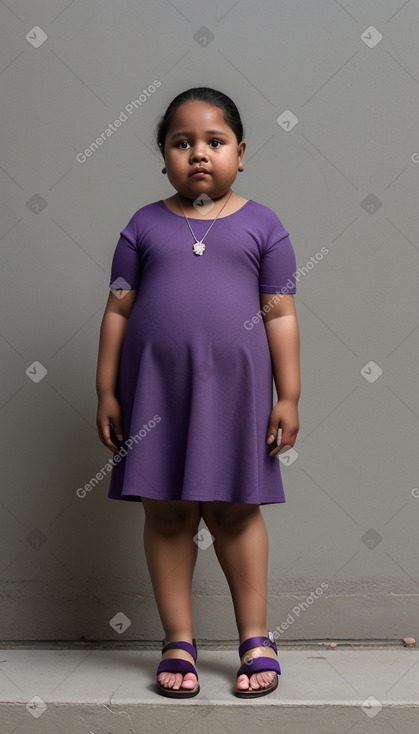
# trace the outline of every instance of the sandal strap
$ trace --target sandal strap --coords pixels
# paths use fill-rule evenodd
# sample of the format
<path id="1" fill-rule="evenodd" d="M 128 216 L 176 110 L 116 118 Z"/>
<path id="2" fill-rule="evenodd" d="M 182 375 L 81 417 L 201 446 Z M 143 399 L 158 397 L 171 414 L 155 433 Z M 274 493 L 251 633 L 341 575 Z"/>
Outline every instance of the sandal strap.
<path id="1" fill-rule="evenodd" d="M 267 672 L 271 671 L 275 672 L 279 675 L 281 675 L 281 669 L 278 661 L 272 658 L 260 657 L 258 658 L 254 658 L 248 663 L 242 664 L 237 672 L 237 677 L 243 674 L 250 676 L 257 672 Z"/>
<path id="2" fill-rule="evenodd" d="M 176 658 L 171 659 L 167 659 L 160 662 L 157 669 L 157 677 L 161 672 L 179 673 L 185 675 L 188 673 L 193 673 L 198 679 L 198 675 L 196 670 L 193 664 L 188 661 L 182 659 Z"/>
<path id="3" fill-rule="evenodd" d="M 249 638 L 242 643 L 239 647 L 239 656 L 241 659 L 242 655 L 251 649 L 258 647 L 271 647 L 277 655 L 277 648 L 276 643 L 274 638 L 262 636 L 257 637 L 253 637 Z"/>
<path id="4" fill-rule="evenodd" d="M 181 649 L 189 653 L 193 658 L 196 662 L 197 658 L 196 640 L 194 639 L 192 644 L 188 642 L 184 641 L 176 641 L 167 643 L 163 639 L 163 645 L 162 654 L 164 654 L 167 650 L 172 649 Z"/>

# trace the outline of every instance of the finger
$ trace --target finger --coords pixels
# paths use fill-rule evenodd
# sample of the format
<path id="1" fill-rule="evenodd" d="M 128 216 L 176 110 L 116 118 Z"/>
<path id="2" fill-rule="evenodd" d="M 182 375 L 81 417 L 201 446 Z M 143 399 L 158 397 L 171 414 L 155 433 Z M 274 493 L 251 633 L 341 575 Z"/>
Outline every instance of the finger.
<path id="1" fill-rule="evenodd" d="M 285 437 L 272 452 L 269 452 L 269 456 L 275 456 L 275 455 L 280 453 L 284 453 L 294 446 L 296 440 L 296 436 L 293 437 L 295 438 L 288 440 L 287 441 Z"/>
<path id="2" fill-rule="evenodd" d="M 287 433 L 283 433 L 282 439 L 280 443 L 278 445 L 279 450 L 282 450 L 286 445 L 289 449 L 292 446 L 295 441 L 292 440 Z"/>
<path id="3" fill-rule="evenodd" d="M 282 444 L 290 447 L 294 446 L 294 445 L 296 441 L 298 431 L 293 429 L 283 429 L 281 440 Z"/>
<path id="4" fill-rule="evenodd" d="M 283 428 L 280 427 L 278 433 L 277 446 L 272 445 L 273 451 L 268 453 L 271 455 L 276 455 L 280 451 L 286 447 L 289 448 L 293 447 L 296 441 L 297 436 L 298 432 L 298 427 L 297 429 L 285 427 Z"/>
<path id="5" fill-rule="evenodd" d="M 111 438 L 111 424 L 102 424 L 100 427 L 101 440 L 107 448 L 117 453 L 119 449 L 113 442 Z"/>
<path id="6" fill-rule="evenodd" d="M 275 456 L 279 449 L 282 439 L 282 429 L 279 427 L 271 424 L 268 429 L 267 444 L 272 446 L 272 450 L 269 452 L 269 456 Z"/>
<path id="7" fill-rule="evenodd" d="M 269 454 L 269 456 L 276 456 L 277 454 L 281 454 L 287 452 L 291 447 L 292 446 L 284 441 L 281 441 Z"/>
<path id="8" fill-rule="evenodd" d="M 279 440 L 281 440 L 281 436 L 282 430 L 278 425 L 270 424 L 268 428 L 267 437 L 267 443 L 269 444 L 273 444 Z"/>
<path id="9" fill-rule="evenodd" d="M 296 438 L 296 433 L 292 432 L 288 433 L 284 431 L 281 436 L 281 440 L 278 439 L 277 445 L 272 447 L 274 448 L 269 452 L 269 456 L 274 456 L 280 453 L 284 453 L 290 449 L 295 444 Z"/>
<path id="10" fill-rule="evenodd" d="M 119 441 L 122 441 L 123 437 L 122 422 L 120 418 L 119 417 L 113 421 L 113 428 L 116 436 Z"/>

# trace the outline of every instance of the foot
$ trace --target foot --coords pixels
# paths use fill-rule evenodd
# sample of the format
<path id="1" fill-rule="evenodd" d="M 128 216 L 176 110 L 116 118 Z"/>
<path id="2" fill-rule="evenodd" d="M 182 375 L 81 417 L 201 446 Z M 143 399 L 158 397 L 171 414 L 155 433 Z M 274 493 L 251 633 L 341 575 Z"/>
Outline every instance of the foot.
<path id="1" fill-rule="evenodd" d="M 159 674 L 157 678 L 159 683 L 165 688 L 177 690 L 193 690 L 197 683 L 197 677 L 192 673 L 186 673 L 184 676 L 180 673 L 163 672 Z M 166 651 L 161 657 L 161 660 L 164 660 L 176 658 L 189 661 L 193 664 L 195 664 L 193 657 L 186 650 L 174 648 Z"/>
<path id="2" fill-rule="evenodd" d="M 241 691 L 250 690 L 256 690 L 267 687 L 274 681 L 277 674 L 275 671 L 266 671 L 255 673 L 249 676 L 245 674 L 240 675 L 237 679 L 237 690 Z M 254 657 L 269 657 L 276 660 L 277 658 L 274 650 L 269 646 L 260 646 L 249 650 L 241 657 L 241 664 L 248 662 L 249 664 Z"/>

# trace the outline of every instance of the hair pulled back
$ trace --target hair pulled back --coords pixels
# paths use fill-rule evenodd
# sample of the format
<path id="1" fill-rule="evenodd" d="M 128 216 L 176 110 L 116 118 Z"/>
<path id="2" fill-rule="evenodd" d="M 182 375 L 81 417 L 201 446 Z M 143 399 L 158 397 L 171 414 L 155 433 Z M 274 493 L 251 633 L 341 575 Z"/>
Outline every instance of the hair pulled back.
<path id="1" fill-rule="evenodd" d="M 234 102 L 224 93 L 208 87 L 195 87 L 182 92 L 173 99 L 158 123 L 156 129 L 156 141 L 161 153 L 164 154 L 166 136 L 175 112 L 180 106 L 186 102 L 198 100 L 214 105 L 222 110 L 225 121 L 233 131 L 239 144 L 244 138 L 244 130 L 239 111 Z"/>

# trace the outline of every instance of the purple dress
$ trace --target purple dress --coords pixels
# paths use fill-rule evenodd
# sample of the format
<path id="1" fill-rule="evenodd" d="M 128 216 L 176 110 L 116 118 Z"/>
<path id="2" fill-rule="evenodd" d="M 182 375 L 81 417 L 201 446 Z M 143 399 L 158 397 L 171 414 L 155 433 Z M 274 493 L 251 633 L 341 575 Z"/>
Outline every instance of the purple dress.
<path id="1" fill-rule="evenodd" d="M 273 382 L 271 358 L 261 310 L 259 291 L 272 294 L 271 307 L 278 302 L 279 293 L 295 293 L 296 260 L 289 235 L 273 210 L 252 200 L 247 201 L 240 210 L 218 219 L 205 239 L 206 249 L 202 257 L 193 253 L 194 240 L 184 217 L 171 212 L 161 199 L 138 210 L 121 233 L 113 257 L 110 282 L 111 288 L 138 289 L 136 301 L 128 321 L 122 348 L 116 394 L 122 408 L 123 438 L 119 454 L 114 454 L 108 497 L 115 499 L 141 501 L 141 496 L 165 500 L 221 501 L 259 504 L 282 503 L 285 499 L 278 457 L 270 457 L 266 436 L 273 399 Z M 204 236 L 212 220 L 189 218 L 197 239 Z"/>

